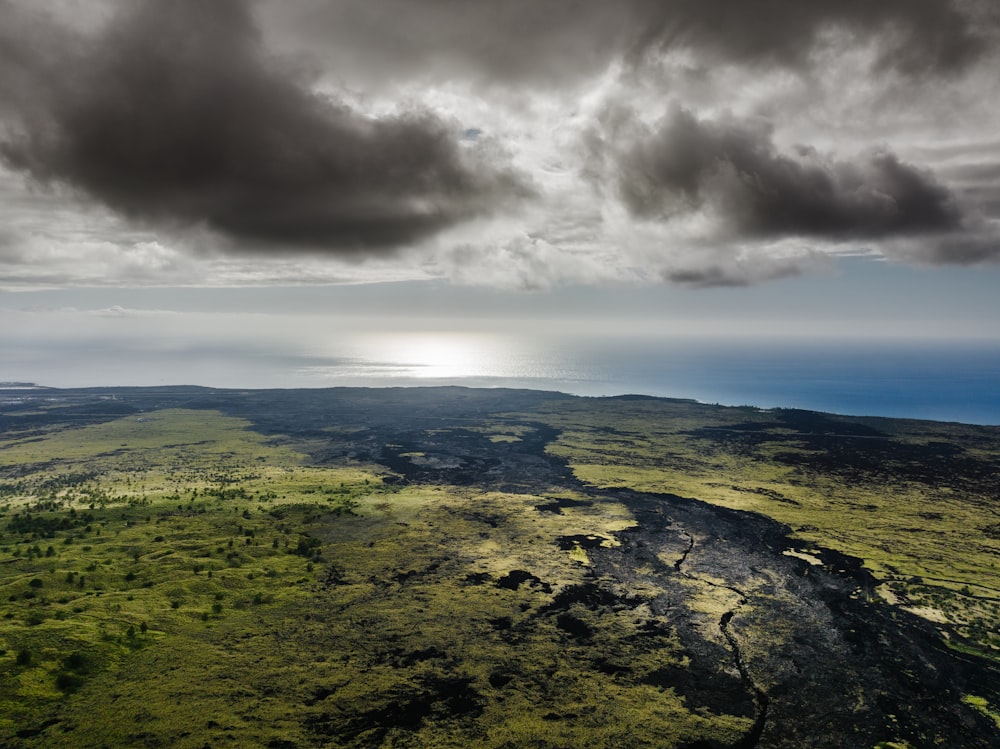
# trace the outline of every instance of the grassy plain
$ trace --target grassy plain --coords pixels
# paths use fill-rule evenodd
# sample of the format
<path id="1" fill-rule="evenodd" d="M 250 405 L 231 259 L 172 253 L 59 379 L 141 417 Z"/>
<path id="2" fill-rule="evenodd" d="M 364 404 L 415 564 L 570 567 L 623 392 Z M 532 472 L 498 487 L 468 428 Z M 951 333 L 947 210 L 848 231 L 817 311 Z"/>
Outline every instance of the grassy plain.
<path id="1" fill-rule="evenodd" d="M 717 407 L 682 401 L 607 399 L 557 405 L 541 416 L 545 422 L 561 430 L 548 452 L 569 462 L 577 478 L 597 488 L 619 487 L 691 497 L 729 508 L 757 512 L 789 525 L 804 554 L 813 544 L 860 558 L 882 583 L 875 592 L 888 601 L 939 624 L 942 634 L 953 647 L 1000 659 L 1000 636 L 995 625 L 1000 619 L 1000 502 L 997 479 L 1000 474 L 1000 435 L 997 430 L 957 424 L 828 416 L 809 412 Z"/>
<path id="2" fill-rule="evenodd" d="M 617 502 L 573 504 L 571 495 L 539 496 L 444 486 L 395 487 L 375 465 L 310 466 L 304 454 L 250 430 L 247 422 L 214 412 L 170 409 L 49 433 L 15 434 L 0 442 L 0 466 L 6 469 L 0 508 L 0 593 L 5 599 L 0 627 L 0 746 L 73 746 L 280 747 L 311 746 L 670 746 L 703 739 L 732 744 L 748 729 L 750 718 L 693 710 L 669 688 L 609 676 L 608 659 L 644 675 L 685 661 L 671 632 L 649 629 L 654 615 L 643 605 L 614 609 L 574 603 L 549 612 L 553 597 L 582 581 L 589 567 L 586 551 L 574 543 L 553 554 L 557 537 L 575 536 L 613 545 L 615 534 L 634 522 Z M 570 499 L 563 512 L 540 512 L 538 503 Z M 489 435 L 517 439 L 518 429 Z"/>
<path id="3" fill-rule="evenodd" d="M 203 393 L 182 388 L 175 398 L 217 398 L 221 408 L 156 407 L 115 417 L 117 399 L 92 394 L 0 412 L 0 682 L 0 746 L 335 747 L 745 747 L 765 724 L 761 688 L 774 693 L 763 746 L 798 747 L 789 678 L 825 690 L 823 664 L 842 667 L 859 695 L 840 720 L 872 729 L 852 747 L 918 747 L 904 738 L 946 735 L 944 727 L 895 723 L 912 691 L 910 682 L 871 682 L 841 641 L 793 642 L 841 625 L 828 608 L 806 599 L 793 565 L 819 565 L 823 547 L 860 557 L 882 582 L 867 593 L 878 606 L 905 609 L 932 621 L 953 649 L 994 658 L 1000 648 L 997 475 L 1000 441 L 994 431 L 955 425 L 856 419 L 644 399 L 557 399 L 473 391 L 371 394 Z M 697 503 L 630 502 L 606 487 L 678 495 L 771 517 L 791 526 L 795 547 L 783 555 L 757 543 L 753 528 L 774 527 Z M 995 692 L 948 691 L 940 714 L 989 731 L 1000 712 Z M 487 410 L 479 400 L 536 404 L 528 411 Z M 842 703 L 816 692 L 817 714 Z M 136 394 L 135 403 L 161 402 L 174 395 Z M 883 670 L 877 648 L 867 663 Z"/>

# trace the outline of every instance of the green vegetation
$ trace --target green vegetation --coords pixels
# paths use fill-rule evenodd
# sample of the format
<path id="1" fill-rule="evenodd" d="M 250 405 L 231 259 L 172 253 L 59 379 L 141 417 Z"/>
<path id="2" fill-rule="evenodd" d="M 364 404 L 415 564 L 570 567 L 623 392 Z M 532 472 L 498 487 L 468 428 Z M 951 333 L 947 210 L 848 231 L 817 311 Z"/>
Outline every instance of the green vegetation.
<path id="1" fill-rule="evenodd" d="M 1000 436 L 995 429 L 943 423 L 837 417 L 793 411 L 726 408 L 669 400 L 608 400 L 557 405 L 543 414 L 544 421 L 563 430 L 549 451 L 568 461 L 579 479 L 596 487 L 620 487 L 692 497 L 730 508 L 759 513 L 789 525 L 805 551 L 813 544 L 859 557 L 883 584 L 876 591 L 883 599 L 940 625 L 941 634 L 955 647 L 973 648 L 978 654 L 1000 659 L 1000 636 L 994 624 L 1000 620 L 1000 506 L 996 476 L 1000 474 Z"/>
<path id="2" fill-rule="evenodd" d="M 240 420 L 205 411 L 167 410 L 0 444 L 0 464 L 18 468 L 17 478 L 8 479 L 0 522 L 0 590 L 7 600 L 0 626 L 0 744 L 228 746 L 523 746 L 528 744 L 636 746 L 710 738 L 732 744 L 748 729 L 749 718 L 689 710 L 673 690 L 608 675 L 608 658 L 644 675 L 685 661 L 671 630 L 650 630 L 655 617 L 646 605 L 591 608 L 579 603 L 549 612 L 554 596 L 583 582 L 589 559 L 578 543 L 553 554 L 556 537 L 571 536 L 613 546 L 615 533 L 634 523 L 621 504 L 575 503 L 572 493 L 544 497 L 437 486 L 396 489 L 371 467 L 317 467 L 287 446 L 274 446 Z M 561 513 L 539 511 L 536 505 L 556 498 L 568 503 Z"/>
<path id="3" fill-rule="evenodd" d="M 255 394 L 183 389 L 116 395 L 90 392 L 0 412 L 0 693 L 0 746 L 355 747 L 784 747 L 818 745 L 830 734 L 879 749 L 940 745 L 957 725 L 986 747 L 1000 728 L 999 688 L 950 669 L 1000 654 L 994 623 L 1000 618 L 997 430 L 633 399 L 597 400 L 466 390 Z M 838 575 L 830 548 L 861 558 L 882 583 L 868 589 Z M 951 649 L 915 650 L 935 638 L 923 620 L 932 621 Z M 791 526 L 791 542 L 772 521 L 719 508 L 751 511 Z M 701 501 L 665 500 L 658 493 L 693 497 Z M 922 679 L 934 683 L 929 702 Z"/>
<path id="4" fill-rule="evenodd" d="M 1000 729 L 1000 710 L 991 707 L 987 699 L 974 695 L 967 695 L 963 697 L 963 702 L 971 706 L 994 722 L 998 729 Z"/>
<path id="5" fill-rule="evenodd" d="M 227 691 L 195 674 L 234 659 L 226 650 L 227 639 L 260 635 L 261 622 L 304 603 L 318 578 L 323 544 L 310 533 L 321 517 L 349 516 L 360 502 L 385 493 L 380 477 L 362 468 L 319 469 L 302 465 L 303 456 L 287 448 L 269 446 L 242 421 L 207 412 L 163 411 L 52 434 L 35 440 L 9 440 L 0 446 L 0 464 L 18 467 L 18 477 L 6 483 L 2 509 L 0 592 L 6 599 L 0 637 L 3 644 L 0 737 L 10 738 L 59 714 L 60 725 L 74 734 L 67 742 L 131 744 L 117 709 L 95 720 L 93 696 L 108 691 L 134 703 L 140 717 L 161 707 L 163 718 L 181 726 L 190 717 L 166 707 L 171 688 L 182 696 L 203 683 L 208 693 Z M 173 735 L 151 717 L 143 719 L 157 735 Z M 153 693 L 140 685 L 148 678 L 165 687 Z M 134 678 L 135 695 L 124 686 Z"/>

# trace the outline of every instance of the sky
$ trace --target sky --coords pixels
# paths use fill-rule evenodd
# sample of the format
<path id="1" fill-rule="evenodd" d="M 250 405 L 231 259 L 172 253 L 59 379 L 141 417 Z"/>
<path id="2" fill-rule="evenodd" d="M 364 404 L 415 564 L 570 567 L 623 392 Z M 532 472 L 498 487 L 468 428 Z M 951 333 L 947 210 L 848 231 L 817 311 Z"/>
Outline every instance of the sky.
<path id="1" fill-rule="evenodd" d="M 238 345 L 238 365 L 281 354 L 332 356 L 330 338 L 400 331 L 495 332 L 529 339 L 541 333 L 746 337 L 1000 339 L 1000 7 L 992 0 L 476 0 L 0 0 L 0 352 L 0 380 L 18 380 L 53 371 L 32 364 L 59 358 L 70 371 L 86 352 L 117 351 L 118 370 L 86 370 L 127 385 L 155 379 L 141 365 L 151 346 L 215 352 Z"/>

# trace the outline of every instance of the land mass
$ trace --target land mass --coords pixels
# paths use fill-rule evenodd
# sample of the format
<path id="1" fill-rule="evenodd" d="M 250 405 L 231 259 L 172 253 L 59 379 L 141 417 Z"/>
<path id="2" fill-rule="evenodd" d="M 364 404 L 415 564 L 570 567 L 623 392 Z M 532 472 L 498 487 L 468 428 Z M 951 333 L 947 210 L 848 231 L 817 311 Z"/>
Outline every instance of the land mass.
<path id="1" fill-rule="evenodd" d="M 157 388 L 31 389 L 20 382 L 0 391 L 0 679 L 0 746 L 353 747 L 662 747 L 666 749 L 999 747 L 1000 732 L 1000 428 L 775 409 L 735 408 L 637 396 L 591 399 L 538 391 L 443 388 L 268 390 Z"/>

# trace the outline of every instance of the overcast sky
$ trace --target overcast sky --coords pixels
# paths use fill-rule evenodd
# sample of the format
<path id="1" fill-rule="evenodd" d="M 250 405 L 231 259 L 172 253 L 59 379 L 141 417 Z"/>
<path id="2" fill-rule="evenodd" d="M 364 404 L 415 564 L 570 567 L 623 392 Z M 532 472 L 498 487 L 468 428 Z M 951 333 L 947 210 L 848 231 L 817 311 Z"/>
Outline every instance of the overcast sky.
<path id="1" fill-rule="evenodd" d="M 637 316 L 653 323 L 709 318 L 738 334 L 753 321 L 809 321 L 809 294 L 818 294 L 826 327 L 856 328 L 861 317 L 888 334 L 1000 336 L 1000 307 L 988 291 L 1000 286 L 1000 9 L 992 0 L 216 0 L 0 0 L 0 312 L 20 327 L 31 310 L 85 313 L 150 308 L 177 313 L 194 298 L 181 289 L 243 287 L 245 295 L 203 294 L 198 305 L 327 314 L 334 298 L 408 319 L 419 313 L 456 320 L 527 316 L 561 319 Z"/>

